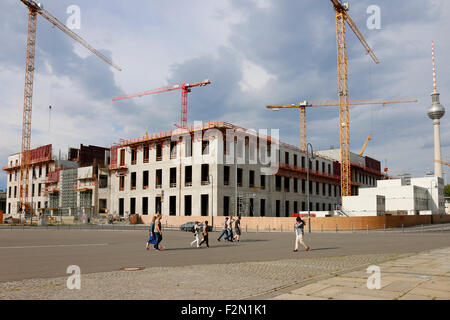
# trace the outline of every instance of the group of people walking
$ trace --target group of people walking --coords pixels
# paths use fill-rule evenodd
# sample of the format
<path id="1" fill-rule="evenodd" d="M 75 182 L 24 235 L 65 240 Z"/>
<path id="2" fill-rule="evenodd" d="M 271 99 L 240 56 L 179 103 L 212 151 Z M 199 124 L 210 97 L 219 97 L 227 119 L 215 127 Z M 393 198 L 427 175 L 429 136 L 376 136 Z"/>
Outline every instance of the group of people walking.
<path id="1" fill-rule="evenodd" d="M 225 241 L 233 242 L 234 241 L 240 242 L 241 230 L 240 222 L 241 218 L 239 215 L 235 220 L 232 216 L 228 217 L 225 217 L 222 227 L 222 231 L 217 240 L 220 242 L 223 236 Z M 161 244 L 162 239 L 161 214 L 157 214 L 152 219 L 149 229 L 149 239 L 146 244 L 146 249 L 149 250 L 152 243 L 155 250 L 164 250 L 164 248 Z M 196 248 L 201 248 L 204 242 L 209 249 L 209 242 L 208 221 L 204 221 L 204 226 L 202 229 L 199 222 L 195 221 L 193 229 L 195 239 L 191 243 L 191 247 L 196 243 Z M 294 229 L 296 236 L 294 252 L 298 252 L 298 245 L 299 243 L 304 246 L 306 252 L 311 248 L 304 243 L 304 232 L 305 222 L 298 216 L 294 225 Z M 200 234 L 203 238 L 200 242 Z M 234 227 L 234 235 L 233 232 L 233 225 Z"/>
<path id="2" fill-rule="evenodd" d="M 220 241 L 223 236 L 225 236 L 224 240 L 227 241 L 233 242 L 234 241 L 240 242 L 241 230 L 240 222 L 241 218 L 242 217 L 238 216 L 235 221 L 232 216 L 228 217 L 230 218 L 226 217 L 224 223 L 223 221 L 222 232 L 217 240 Z M 233 235 L 233 225 L 234 227 L 235 235 Z"/>

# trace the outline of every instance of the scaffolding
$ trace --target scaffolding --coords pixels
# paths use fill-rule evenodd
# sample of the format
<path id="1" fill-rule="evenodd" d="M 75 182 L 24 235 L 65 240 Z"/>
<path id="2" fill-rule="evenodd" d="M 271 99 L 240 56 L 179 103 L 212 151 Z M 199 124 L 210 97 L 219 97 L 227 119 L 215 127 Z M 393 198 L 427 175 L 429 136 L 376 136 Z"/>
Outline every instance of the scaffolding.
<path id="1" fill-rule="evenodd" d="M 92 190 L 86 190 L 84 191 L 80 191 L 80 207 L 83 208 L 91 208 L 92 206 Z"/>
<path id="2" fill-rule="evenodd" d="M 49 193 L 49 202 L 48 207 L 51 208 L 59 208 L 59 193 Z"/>
<path id="3" fill-rule="evenodd" d="M 77 193 L 73 187 L 77 182 L 77 169 L 70 169 L 61 171 L 61 207 L 60 209 L 61 215 L 68 215 L 76 213 L 78 216 L 77 205 Z"/>

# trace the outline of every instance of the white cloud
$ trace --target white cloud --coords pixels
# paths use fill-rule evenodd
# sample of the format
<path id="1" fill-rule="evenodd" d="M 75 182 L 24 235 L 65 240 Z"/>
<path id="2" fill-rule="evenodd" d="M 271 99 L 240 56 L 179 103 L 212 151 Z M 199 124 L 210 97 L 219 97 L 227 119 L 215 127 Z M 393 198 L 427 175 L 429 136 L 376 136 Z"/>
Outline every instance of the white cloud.
<path id="1" fill-rule="evenodd" d="M 262 67 L 255 64 L 248 60 L 244 60 L 242 64 L 243 78 L 240 83 L 240 86 L 243 92 L 247 92 L 256 90 L 260 90 L 264 88 L 270 80 L 276 80 L 275 76 L 270 74 Z"/>

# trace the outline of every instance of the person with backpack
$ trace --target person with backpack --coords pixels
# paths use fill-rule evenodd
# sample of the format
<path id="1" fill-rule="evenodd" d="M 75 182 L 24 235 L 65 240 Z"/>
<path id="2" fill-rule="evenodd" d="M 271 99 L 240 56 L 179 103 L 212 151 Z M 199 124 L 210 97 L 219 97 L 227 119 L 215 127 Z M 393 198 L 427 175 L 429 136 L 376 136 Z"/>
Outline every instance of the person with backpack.
<path id="1" fill-rule="evenodd" d="M 222 229 L 222 233 L 221 234 L 217 240 L 220 242 L 220 240 L 225 234 L 225 240 L 227 240 L 228 234 L 227 227 L 228 217 L 225 217 L 225 221 L 224 221 Z"/>
<path id="2" fill-rule="evenodd" d="M 195 235 L 195 240 L 191 242 L 191 245 L 192 247 L 195 242 L 197 243 L 197 248 L 200 247 L 199 244 L 200 241 L 199 240 L 200 229 L 199 222 L 197 221 L 195 221 L 193 229 L 194 237 Z"/>
<path id="3" fill-rule="evenodd" d="M 199 245 L 201 247 L 203 243 L 206 243 L 206 245 L 209 249 L 208 236 L 209 236 L 208 232 L 207 228 L 208 230 L 208 221 L 205 221 L 204 224 L 203 233 L 202 231 L 203 238 Z"/>
<path id="4" fill-rule="evenodd" d="M 294 248 L 293 252 L 297 252 L 298 250 L 298 245 L 299 241 L 305 248 L 305 251 L 309 251 L 310 249 L 310 247 L 305 244 L 303 240 L 304 234 L 304 229 L 305 223 L 300 217 L 296 217 L 296 222 L 294 226 L 294 229 L 296 233 L 295 250 Z"/>

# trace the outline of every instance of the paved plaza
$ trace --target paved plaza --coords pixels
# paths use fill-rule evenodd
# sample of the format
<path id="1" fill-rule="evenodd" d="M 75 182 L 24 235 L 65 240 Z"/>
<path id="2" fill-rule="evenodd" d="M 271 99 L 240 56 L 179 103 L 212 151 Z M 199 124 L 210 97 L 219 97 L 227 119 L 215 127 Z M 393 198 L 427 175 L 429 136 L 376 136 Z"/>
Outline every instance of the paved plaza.
<path id="1" fill-rule="evenodd" d="M 163 243 L 167 249 L 161 252 L 144 250 L 147 231 L 54 230 L 36 229 L 32 230 L 0 230 L 0 299 L 312 299 L 339 299 L 374 298 L 397 299 L 420 297 L 449 299 L 445 294 L 425 294 L 427 290 L 442 290 L 442 285 L 448 287 L 449 267 L 450 234 L 446 231 L 409 234 L 384 232 L 372 233 L 314 233 L 306 235 L 306 241 L 313 249 L 309 252 L 292 252 L 294 240 L 293 232 L 243 233 L 241 243 L 217 242 L 218 232 L 210 233 L 211 248 L 193 248 L 189 245 L 193 238 L 193 233 L 165 230 Z M 370 265 L 381 266 L 382 278 L 382 290 L 370 290 L 366 288 L 367 275 L 366 268 Z M 68 290 L 66 284 L 68 277 L 66 270 L 69 265 L 78 265 L 81 270 L 81 290 Z M 416 269 L 410 272 L 417 277 L 401 273 L 405 263 L 411 263 Z M 127 267 L 142 267 L 140 271 L 119 271 Z"/>
<path id="2" fill-rule="evenodd" d="M 295 289 L 291 287 L 283 294 L 276 293 L 274 299 L 287 300 L 322 300 L 327 299 L 350 300 L 450 300 L 450 247 L 433 250 L 379 264 L 381 272 L 381 289 L 367 289 L 367 283 L 368 275 L 365 269 L 346 273 L 308 284 Z"/>

